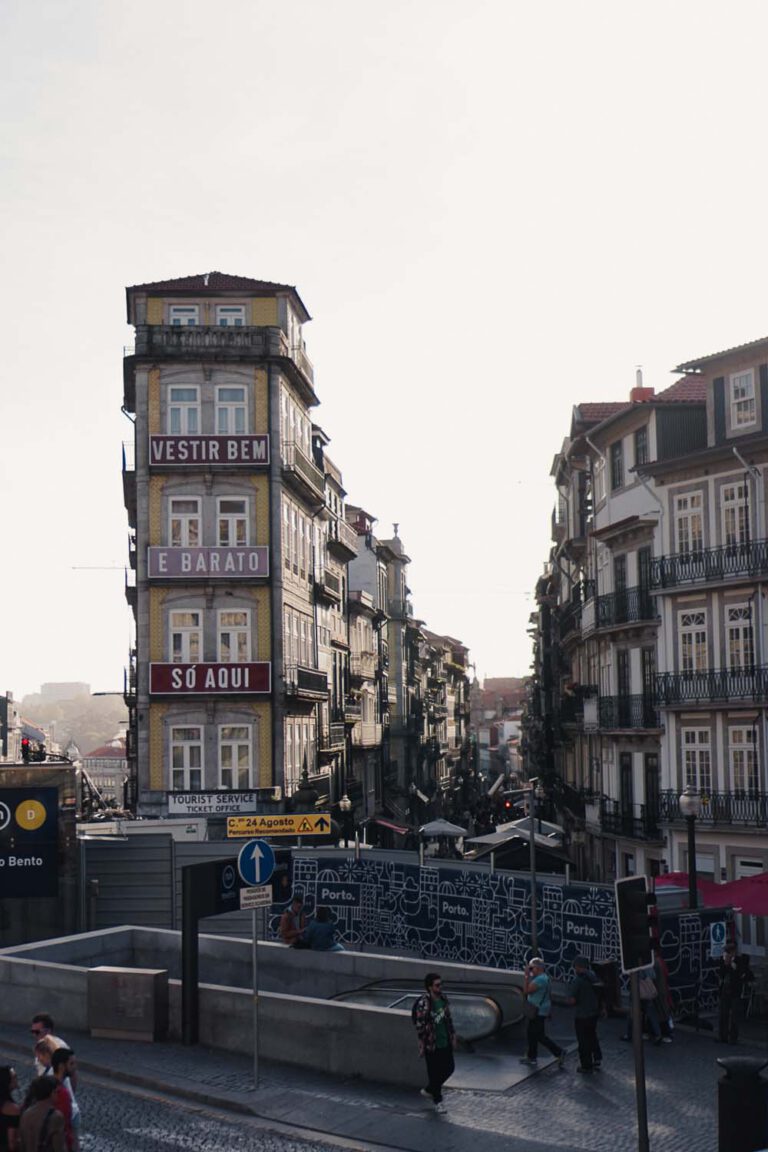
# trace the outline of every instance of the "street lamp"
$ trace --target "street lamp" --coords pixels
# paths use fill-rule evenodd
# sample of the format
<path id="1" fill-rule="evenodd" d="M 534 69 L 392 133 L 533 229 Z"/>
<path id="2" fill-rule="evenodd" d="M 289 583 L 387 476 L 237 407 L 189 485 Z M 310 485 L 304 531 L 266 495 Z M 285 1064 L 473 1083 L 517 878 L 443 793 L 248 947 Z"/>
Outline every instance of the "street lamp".
<path id="1" fill-rule="evenodd" d="M 701 797 L 692 786 L 688 784 L 679 797 L 679 809 L 687 824 L 688 879 L 689 895 L 689 909 L 694 910 L 698 908 L 698 899 L 696 865 L 695 823 L 701 811 Z"/>
<path id="2" fill-rule="evenodd" d="M 529 821 L 529 864 L 531 891 L 531 947 L 535 956 L 538 952 L 537 915 L 537 887 L 535 841 L 535 824 L 537 804 L 544 797 L 544 792 L 537 778 L 530 778 Z"/>
<path id="3" fill-rule="evenodd" d="M 349 826 L 350 814 L 352 807 L 352 802 L 345 792 L 339 801 L 339 808 L 342 815 L 342 827 L 344 842 L 344 847 L 348 848 Z"/>

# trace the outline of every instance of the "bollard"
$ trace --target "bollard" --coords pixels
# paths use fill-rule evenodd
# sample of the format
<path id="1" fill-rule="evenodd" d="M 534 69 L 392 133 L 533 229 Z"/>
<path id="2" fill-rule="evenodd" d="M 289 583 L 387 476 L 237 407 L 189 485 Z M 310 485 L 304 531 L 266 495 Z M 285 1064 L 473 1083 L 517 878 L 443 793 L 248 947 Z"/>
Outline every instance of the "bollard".
<path id="1" fill-rule="evenodd" d="M 758 1152 L 765 1147 L 768 1140 L 767 1118 L 768 1082 L 760 1076 L 760 1071 L 768 1065 L 768 1059 L 743 1056 L 717 1058 L 717 1064 L 724 1069 L 725 1075 L 718 1081 L 718 1152 Z"/>

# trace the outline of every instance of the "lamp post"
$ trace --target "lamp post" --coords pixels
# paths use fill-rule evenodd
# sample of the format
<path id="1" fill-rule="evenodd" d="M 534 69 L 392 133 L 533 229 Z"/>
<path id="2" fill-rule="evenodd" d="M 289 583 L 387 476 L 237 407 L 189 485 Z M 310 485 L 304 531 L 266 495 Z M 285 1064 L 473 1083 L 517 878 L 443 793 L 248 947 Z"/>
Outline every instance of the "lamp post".
<path id="1" fill-rule="evenodd" d="M 698 909 L 698 899 L 696 867 L 695 823 L 701 811 L 701 798 L 692 786 L 688 784 L 679 797 L 679 809 L 686 822 L 687 830 L 689 909 L 694 910 Z"/>
<path id="2" fill-rule="evenodd" d="M 535 837 L 535 824 L 537 804 L 543 796 L 543 790 L 540 785 L 537 778 L 531 778 L 529 782 L 531 786 L 530 790 L 529 813 L 529 864 L 531 891 L 531 947 L 535 956 L 538 952 L 537 911 L 537 889 L 536 866 Z"/>
<path id="3" fill-rule="evenodd" d="M 352 807 L 352 802 L 345 792 L 339 801 L 339 807 L 342 817 L 342 830 L 344 842 L 344 847 L 348 848 L 350 814 Z"/>

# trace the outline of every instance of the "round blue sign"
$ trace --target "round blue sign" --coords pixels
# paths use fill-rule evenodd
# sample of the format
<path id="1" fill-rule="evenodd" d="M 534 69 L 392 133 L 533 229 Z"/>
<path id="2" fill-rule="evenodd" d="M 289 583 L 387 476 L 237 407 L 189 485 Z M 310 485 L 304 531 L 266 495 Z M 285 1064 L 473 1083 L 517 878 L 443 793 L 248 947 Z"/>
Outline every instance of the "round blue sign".
<path id="1" fill-rule="evenodd" d="M 238 855 L 238 868 L 239 874 L 244 883 L 251 886 L 260 886 L 268 883 L 274 870 L 275 864 L 275 858 L 273 849 L 267 841 L 260 839 L 253 839 L 243 846 Z"/>

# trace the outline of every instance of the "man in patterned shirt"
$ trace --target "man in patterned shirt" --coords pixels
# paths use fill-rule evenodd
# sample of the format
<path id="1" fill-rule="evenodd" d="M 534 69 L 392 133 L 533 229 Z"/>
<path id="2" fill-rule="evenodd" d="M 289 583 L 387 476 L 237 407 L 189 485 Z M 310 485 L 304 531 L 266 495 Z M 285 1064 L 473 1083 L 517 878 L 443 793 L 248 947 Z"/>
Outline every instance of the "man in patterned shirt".
<path id="1" fill-rule="evenodd" d="M 422 1095 L 431 1099 L 438 1113 L 445 1113 L 441 1087 L 454 1072 L 454 1059 L 453 1054 L 457 1041 L 447 997 L 443 994 L 441 976 L 431 971 L 425 978 L 425 992 L 417 999 L 412 1010 L 412 1016 L 417 1032 L 420 1055 L 425 1058 L 428 1077 L 428 1086 L 420 1091 Z"/>

